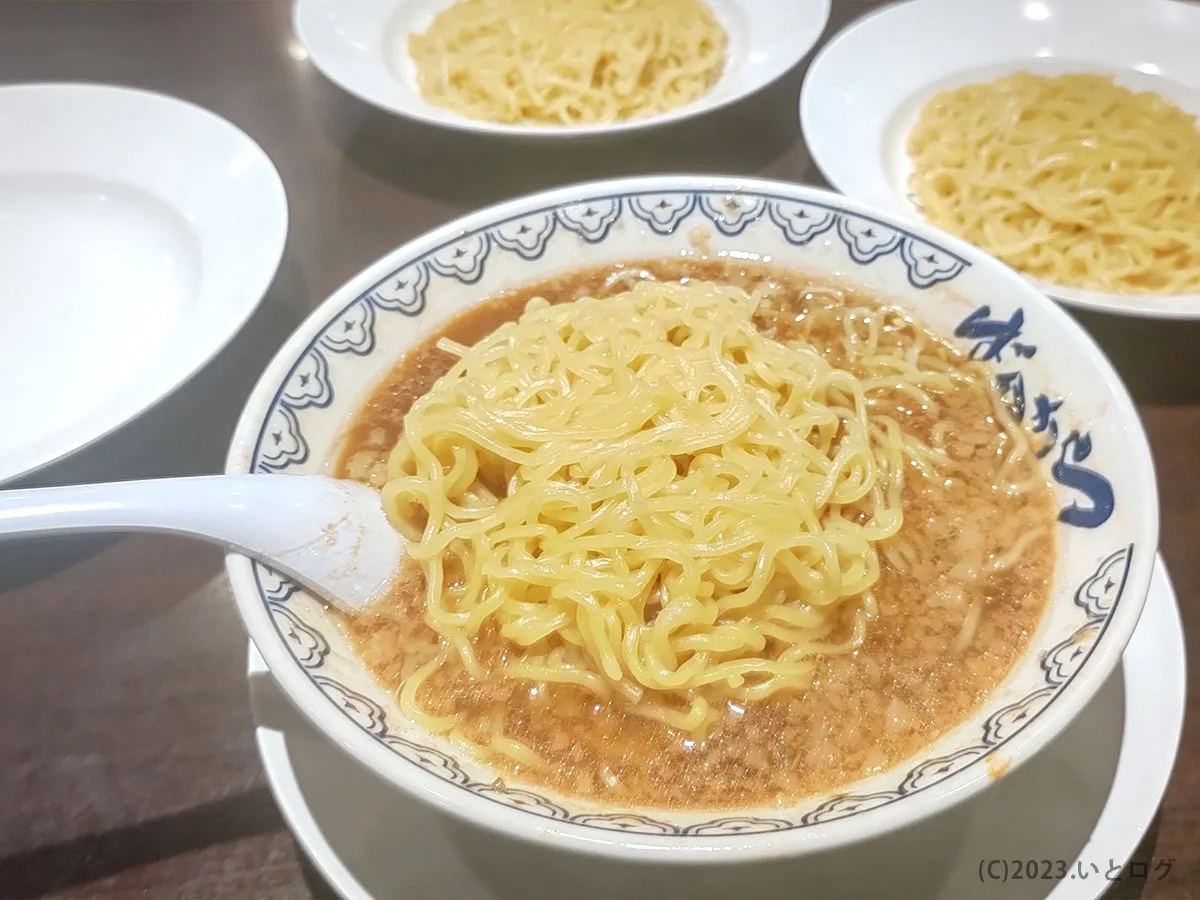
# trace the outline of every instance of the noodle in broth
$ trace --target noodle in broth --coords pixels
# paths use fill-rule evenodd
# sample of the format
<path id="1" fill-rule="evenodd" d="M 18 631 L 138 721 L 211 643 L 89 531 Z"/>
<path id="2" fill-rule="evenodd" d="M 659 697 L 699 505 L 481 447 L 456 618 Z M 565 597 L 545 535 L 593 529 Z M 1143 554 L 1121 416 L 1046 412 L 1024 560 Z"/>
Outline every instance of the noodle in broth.
<path id="1" fill-rule="evenodd" d="M 411 564 L 391 598 L 372 610 L 345 617 L 342 623 L 367 664 L 417 722 L 466 746 L 502 773 L 615 804 L 696 809 L 781 804 L 871 775 L 905 759 L 964 718 L 1004 676 L 1025 647 L 1045 605 L 1054 560 L 1051 491 L 1039 475 L 1024 432 L 1011 423 L 984 370 L 931 334 L 908 315 L 848 290 L 766 266 L 716 261 L 678 260 L 586 271 L 480 304 L 409 355 L 374 393 L 349 430 L 338 474 L 381 486 L 388 480 L 387 459 L 403 436 L 405 416 L 456 363 L 454 355 L 436 347 L 441 337 L 468 347 L 519 316 L 534 295 L 558 303 L 584 297 L 621 299 L 642 278 L 670 282 L 698 280 L 758 293 L 755 330 L 776 341 L 812 346 L 830 368 L 852 373 L 866 388 L 863 400 L 873 429 L 893 447 L 910 444 L 882 467 L 896 471 L 882 500 L 903 510 L 903 525 L 876 543 L 878 573 L 868 591 L 851 595 L 804 654 L 805 674 L 760 695 L 724 683 L 691 692 L 706 702 L 702 721 L 691 721 L 689 695 L 659 691 L 628 677 L 668 715 L 656 715 L 612 678 L 608 695 L 592 686 L 521 670 L 530 649 L 500 635 L 497 621 L 482 626 L 462 654 L 461 639 L 429 618 L 427 570 Z M 777 660 L 789 645 L 771 634 L 760 655 Z M 848 508 L 846 518 L 867 521 Z"/>

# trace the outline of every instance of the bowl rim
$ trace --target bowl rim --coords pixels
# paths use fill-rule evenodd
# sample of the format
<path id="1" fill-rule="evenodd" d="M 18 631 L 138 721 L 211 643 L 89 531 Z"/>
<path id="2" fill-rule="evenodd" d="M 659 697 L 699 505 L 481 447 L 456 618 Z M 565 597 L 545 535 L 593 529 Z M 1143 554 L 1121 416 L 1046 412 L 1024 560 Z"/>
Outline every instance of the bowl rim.
<path id="1" fill-rule="evenodd" d="M 1110 362 L 1091 336 L 1053 301 L 1036 291 L 1022 276 L 977 248 L 934 228 L 822 189 L 757 178 L 693 175 L 648 175 L 595 181 L 554 188 L 502 202 L 441 225 L 387 253 L 339 287 L 297 327 L 275 355 L 249 395 L 234 431 L 225 472 L 247 474 L 259 433 L 279 389 L 312 340 L 337 314 L 385 275 L 457 236 L 537 209 L 567 205 L 602 195 L 699 190 L 775 194 L 823 204 L 905 231 L 962 257 L 987 276 L 1007 283 L 1012 293 L 1047 316 L 1051 327 L 1067 335 L 1095 363 L 1110 397 L 1109 411 L 1122 422 L 1129 453 L 1127 462 L 1139 483 L 1132 529 L 1138 551 L 1129 563 L 1120 619 L 1113 619 L 1077 676 L 1062 688 L 1044 713 L 1003 744 L 1007 771 L 1017 768 L 1058 735 L 1092 698 L 1115 668 L 1145 606 L 1158 541 L 1159 513 L 1155 473 L 1149 443 L 1133 400 Z M 246 628 L 283 692 L 326 738 L 385 781 L 455 818 L 540 845 L 609 857 L 638 858 L 660 864 L 744 861 L 799 855 L 857 843 L 928 818 L 978 794 L 992 782 L 981 758 L 959 773 L 896 803 L 863 815 L 779 831 L 698 836 L 654 835 L 601 830 L 548 818 L 488 801 L 399 758 L 372 736 L 343 717 L 277 636 L 269 613 L 260 599 L 250 560 L 230 552 L 225 561 L 236 603 Z"/>

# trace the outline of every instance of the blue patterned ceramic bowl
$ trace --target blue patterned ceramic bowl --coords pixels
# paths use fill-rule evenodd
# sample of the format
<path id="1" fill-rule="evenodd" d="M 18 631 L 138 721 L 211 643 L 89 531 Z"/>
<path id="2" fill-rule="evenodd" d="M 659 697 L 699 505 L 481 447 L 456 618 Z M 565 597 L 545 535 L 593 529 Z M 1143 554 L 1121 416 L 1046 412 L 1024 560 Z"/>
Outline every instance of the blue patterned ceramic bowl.
<path id="1" fill-rule="evenodd" d="M 539 790 L 493 787 L 494 774 L 402 717 L 389 693 L 379 689 L 316 601 L 274 573 L 233 554 L 227 563 L 246 627 L 283 690 L 333 742 L 388 781 L 444 811 L 515 836 L 565 848 L 673 861 L 726 861 L 803 853 L 856 841 L 905 825 L 970 796 L 1041 748 L 1074 717 L 1114 669 L 1140 615 L 1156 550 L 1158 519 L 1155 479 L 1148 445 L 1131 399 L 1102 353 L 1072 319 L 1011 270 L 961 241 L 825 192 L 786 184 L 731 178 L 656 176 L 565 188 L 505 203 L 438 229 L 375 262 L 320 306 L 279 352 L 252 394 L 236 431 L 227 471 L 294 474 L 323 471 L 344 428 L 377 381 L 417 342 L 482 297 L 585 266 L 679 254 L 697 225 L 709 231 L 713 250 L 766 254 L 785 267 L 842 277 L 914 309 L 931 326 L 990 364 L 1016 412 L 1033 425 L 1060 502 L 1057 566 L 1050 607 L 1025 656 L 978 714 L 898 767 L 830 796 L 815 796 L 786 811 L 750 809 L 704 814 L 602 807 Z"/>

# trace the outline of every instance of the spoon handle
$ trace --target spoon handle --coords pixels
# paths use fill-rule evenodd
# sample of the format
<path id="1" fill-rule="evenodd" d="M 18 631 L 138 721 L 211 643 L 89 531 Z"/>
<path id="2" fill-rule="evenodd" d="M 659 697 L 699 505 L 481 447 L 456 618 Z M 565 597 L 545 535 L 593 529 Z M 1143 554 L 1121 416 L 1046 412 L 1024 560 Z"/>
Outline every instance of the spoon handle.
<path id="1" fill-rule="evenodd" d="M 193 477 L 0 491 L 0 538 L 108 531 L 146 531 L 179 534 L 207 539 L 246 551 L 264 539 L 260 520 L 265 512 L 257 507 L 265 501 L 288 504 L 287 484 L 270 484 L 265 476 L 203 476 Z M 292 517 L 284 516 L 284 521 L 295 521 Z"/>
<path id="2" fill-rule="evenodd" d="M 330 600 L 358 606 L 380 593 L 394 577 L 402 557 L 402 541 L 386 520 L 377 493 L 366 486 L 319 476 L 250 475 L 242 476 L 221 475 L 0 491 L 0 539 L 91 532 L 162 532 L 198 538 L 221 545 L 258 560 L 322 593 Z"/>

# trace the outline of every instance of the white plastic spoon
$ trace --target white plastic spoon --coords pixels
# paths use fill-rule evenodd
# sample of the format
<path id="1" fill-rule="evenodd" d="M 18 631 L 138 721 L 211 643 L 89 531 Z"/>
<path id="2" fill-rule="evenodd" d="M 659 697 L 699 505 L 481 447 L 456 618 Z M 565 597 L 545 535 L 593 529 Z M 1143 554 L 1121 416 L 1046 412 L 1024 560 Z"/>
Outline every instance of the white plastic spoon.
<path id="1" fill-rule="evenodd" d="M 359 484 L 318 476 L 250 475 L 195 477 L 0 491 L 0 539 L 89 532 L 162 532 L 194 537 L 221 545 L 255 559 L 342 607 L 362 607 L 381 596 L 396 577 L 404 552 L 402 538 L 386 520 L 378 492 Z"/>

